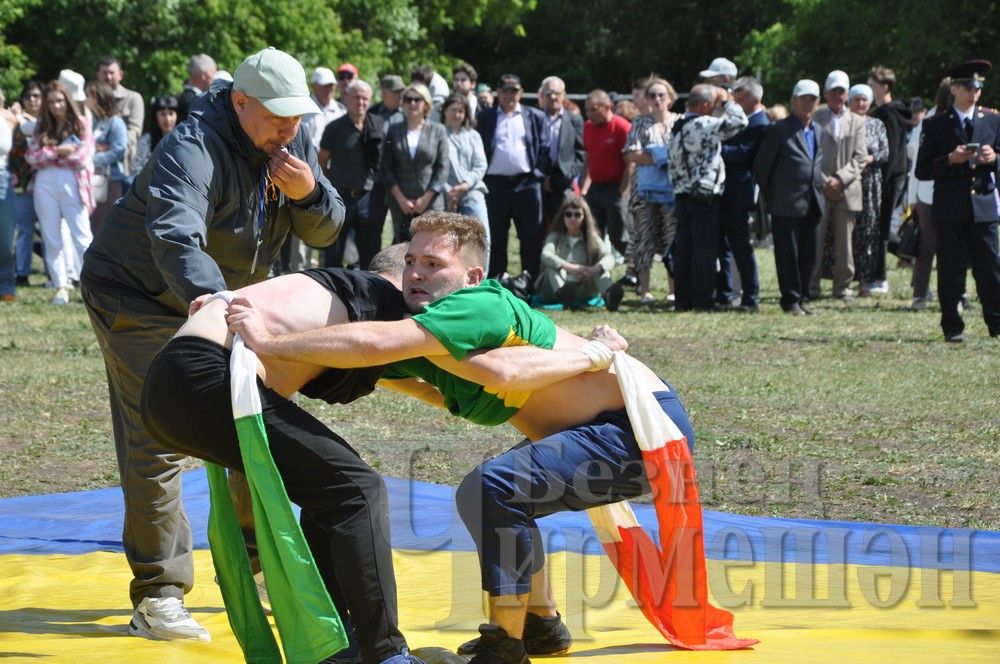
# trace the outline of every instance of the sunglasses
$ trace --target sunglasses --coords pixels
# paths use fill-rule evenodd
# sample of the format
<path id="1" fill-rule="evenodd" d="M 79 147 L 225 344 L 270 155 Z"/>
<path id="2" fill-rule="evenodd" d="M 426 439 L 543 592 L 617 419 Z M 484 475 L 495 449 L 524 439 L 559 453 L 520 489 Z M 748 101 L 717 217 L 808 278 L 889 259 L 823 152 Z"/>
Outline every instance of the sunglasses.
<path id="1" fill-rule="evenodd" d="M 350 72 L 341 72 L 337 74 L 337 80 L 351 80 L 354 78 L 354 74 Z"/>
<path id="2" fill-rule="evenodd" d="M 416 97 L 404 96 L 402 100 L 404 103 L 415 104 L 420 103 L 426 101 L 421 97 Z"/>
<path id="3" fill-rule="evenodd" d="M 565 210 L 563 214 L 564 218 L 584 218 L 584 213 L 580 210 Z"/>
<path id="4" fill-rule="evenodd" d="M 664 92 L 650 92 L 646 94 L 647 98 L 651 99 L 664 98 L 668 97 L 668 93 Z"/>

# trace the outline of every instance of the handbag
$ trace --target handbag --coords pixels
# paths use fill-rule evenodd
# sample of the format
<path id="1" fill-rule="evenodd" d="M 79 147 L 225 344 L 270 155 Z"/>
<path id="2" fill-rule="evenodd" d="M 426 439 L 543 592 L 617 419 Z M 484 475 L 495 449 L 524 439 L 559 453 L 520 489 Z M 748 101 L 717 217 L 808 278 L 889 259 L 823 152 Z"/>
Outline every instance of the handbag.
<path id="1" fill-rule="evenodd" d="M 92 195 L 95 203 L 103 203 L 107 202 L 108 196 L 108 188 L 109 182 L 107 176 L 102 174 L 94 173 L 91 177 L 91 185 Z"/>
<path id="2" fill-rule="evenodd" d="M 919 252 L 920 242 L 920 236 L 918 224 L 911 217 L 904 221 L 898 230 L 899 241 L 896 245 L 895 255 L 902 259 L 915 259 Z"/>

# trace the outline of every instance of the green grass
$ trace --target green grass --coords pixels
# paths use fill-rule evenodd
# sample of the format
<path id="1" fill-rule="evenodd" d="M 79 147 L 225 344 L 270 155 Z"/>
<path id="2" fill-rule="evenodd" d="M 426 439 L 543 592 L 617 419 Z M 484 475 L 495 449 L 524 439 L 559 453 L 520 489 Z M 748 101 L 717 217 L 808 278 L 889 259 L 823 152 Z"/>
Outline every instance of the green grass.
<path id="1" fill-rule="evenodd" d="M 909 271 L 895 269 L 890 272 L 891 295 L 844 304 L 826 299 L 815 304 L 816 316 L 790 317 L 779 312 L 772 254 L 758 250 L 764 296 L 760 314 L 673 314 L 665 306 L 643 307 L 629 294 L 619 312 L 554 312 L 556 322 L 580 334 L 607 320 L 630 340 L 631 351 L 677 388 L 695 424 L 701 492 L 707 508 L 739 513 L 1000 529 L 1000 343 L 987 337 L 979 307 L 966 314 L 967 342 L 957 346 L 941 341 L 936 303 L 920 314 L 907 311 Z M 49 306 L 50 289 L 20 289 L 17 304 L 0 306 L 0 497 L 110 486 L 118 483 L 103 364 L 77 292 L 67 308 Z M 377 393 L 346 408 L 302 400 L 304 405 L 348 440 L 372 464 L 386 474 L 454 484 L 478 461 L 515 443 L 519 435 L 509 426 L 489 429 L 473 426 L 395 394 Z M 654 292 L 664 296 L 661 268 L 654 277 Z"/>

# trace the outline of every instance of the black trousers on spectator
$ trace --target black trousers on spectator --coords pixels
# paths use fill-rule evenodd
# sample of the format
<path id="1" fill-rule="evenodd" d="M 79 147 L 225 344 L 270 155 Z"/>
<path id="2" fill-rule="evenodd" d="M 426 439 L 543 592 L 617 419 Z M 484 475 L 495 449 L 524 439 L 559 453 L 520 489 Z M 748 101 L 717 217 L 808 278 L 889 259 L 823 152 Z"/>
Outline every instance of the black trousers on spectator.
<path id="1" fill-rule="evenodd" d="M 520 244 L 520 259 L 522 271 L 528 271 L 534 279 L 539 275 L 540 256 L 544 239 L 542 225 L 542 206 L 541 185 L 530 172 L 522 175 L 510 176 L 486 175 L 483 180 L 489 191 L 485 197 L 490 226 L 491 242 L 488 276 L 495 279 L 507 271 L 508 235 L 511 221 L 513 221 Z"/>
<path id="2" fill-rule="evenodd" d="M 587 203 L 590 207 L 602 234 L 607 234 L 613 247 L 625 257 L 627 251 L 627 243 L 625 229 L 627 198 L 620 195 L 619 190 L 621 185 L 620 181 L 610 182 L 592 183 L 586 196 Z"/>
<path id="3" fill-rule="evenodd" d="M 964 323 L 958 309 L 959 301 L 965 292 L 966 258 L 971 266 L 983 314 L 989 333 L 993 336 L 1000 336 L 1000 252 L 998 248 L 998 222 L 982 223 L 947 221 L 933 221 L 937 244 L 938 296 L 941 309 L 941 327 L 945 336 L 963 333 Z"/>
<path id="4" fill-rule="evenodd" d="M 887 250 L 892 217 L 894 212 L 901 204 L 907 181 L 908 174 L 904 172 L 899 174 L 888 174 L 882 185 L 882 206 L 880 210 L 879 225 L 879 236 L 875 247 L 874 266 L 874 279 L 879 281 L 886 280 L 886 268 Z"/>
<path id="5" fill-rule="evenodd" d="M 300 524 L 330 596 L 342 616 L 349 614 L 365 662 L 378 662 L 400 652 L 407 644 L 398 629 L 398 610 L 389 536 L 387 491 L 380 475 L 364 462 L 348 444 L 311 415 L 258 381 L 270 451 L 292 502 L 301 507 Z M 195 337 L 177 337 L 166 344 L 154 358 L 148 372 L 142 396 L 143 422 L 155 439 L 169 449 L 243 471 L 231 405 L 229 359 L 230 351 L 211 341 Z"/>
<path id="6" fill-rule="evenodd" d="M 815 260 L 817 241 L 817 229 L 821 214 L 817 203 L 813 199 L 808 213 L 803 217 L 784 217 L 772 215 L 772 231 L 776 269 L 781 297 L 780 303 L 783 310 L 787 311 L 795 304 L 801 304 L 807 296 L 809 283 Z"/>
<path id="7" fill-rule="evenodd" d="M 367 268 L 371 260 L 381 249 L 381 236 L 385 219 L 385 206 L 376 206 L 373 191 L 341 191 L 346 207 L 344 223 L 336 242 L 325 250 L 323 265 L 327 267 L 343 267 L 343 258 L 350 230 L 353 230 L 359 257 L 359 267 L 363 270 Z M 381 208 L 381 216 L 378 216 L 378 208 Z"/>
<path id="8" fill-rule="evenodd" d="M 718 253 L 720 228 L 719 211 L 719 196 L 713 196 L 703 201 L 699 201 L 685 194 L 678 194 L 676 198 L 676 209 L 677 229 L 675 237 L 674 263 L 675 309 L 679 311 L 693 309 L 708 310 L 714 308 L 714 292 L 716 280 L 716 262 Z"/>
<path id="9" fill-rule="evenodd" d="M 720 241 L 719 245 L 720 275 L 717 286 L 718 295 L 732 296 L 730 255 L 740 278 L 742 290 L 741 304 L 746 306 L 759 304 L 759 283 L 758 270 L 750 238 L 749 211 L 742 208 L 720 202 Z M 723 296 L 719 301 L 726 300 Z"/>

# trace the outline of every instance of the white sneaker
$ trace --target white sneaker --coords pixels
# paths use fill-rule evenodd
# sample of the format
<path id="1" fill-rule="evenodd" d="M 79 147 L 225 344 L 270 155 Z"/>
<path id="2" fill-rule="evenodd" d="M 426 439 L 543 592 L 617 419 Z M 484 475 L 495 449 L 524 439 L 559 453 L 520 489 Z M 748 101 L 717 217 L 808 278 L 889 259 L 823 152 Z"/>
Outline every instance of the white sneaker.
<path id="1" fill-rule="evenodd" d="M 60 288 L 54 297 L 51 302 L 54 305 L 60 306 L 68 304 L 69 300 L 69 296 L 67 288 Z"/>
<path id="2" fill-rule="evenodd" d="M 889 287 L 887 281 L 882 280 L 880 281 L 874 281 L 869 284 L 869 290 L 871 294 L 889 294 Z"/>
<path id="3" fill-rule="evenodd" d="M 211 634 L 195 620 L 185 608 L 181 600 L 173 597 L 143 599 L 135 610 L 129 625 L 129 634 L 155 640 L 194 640 L 211 642 Z"/>

